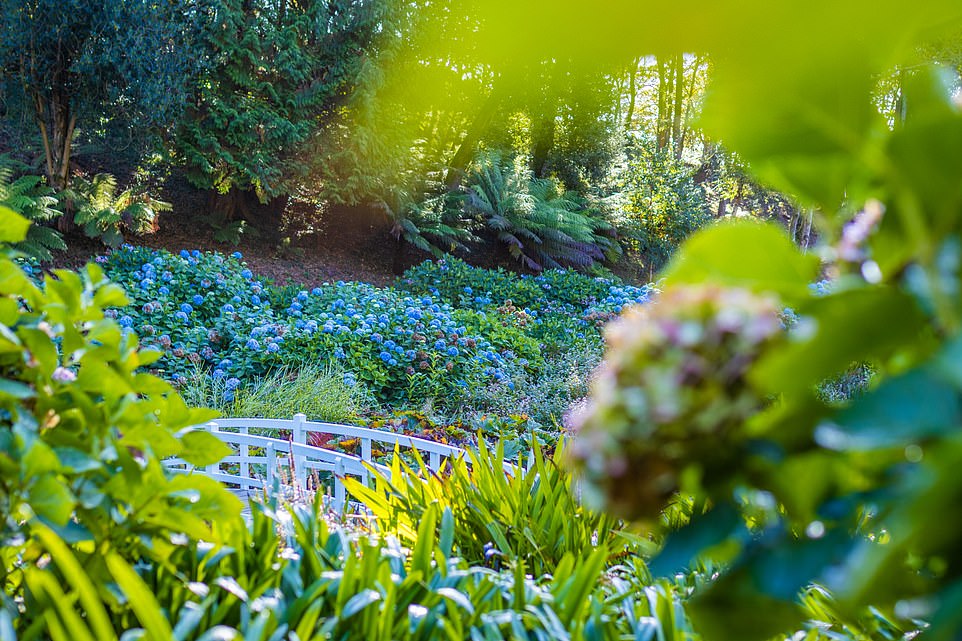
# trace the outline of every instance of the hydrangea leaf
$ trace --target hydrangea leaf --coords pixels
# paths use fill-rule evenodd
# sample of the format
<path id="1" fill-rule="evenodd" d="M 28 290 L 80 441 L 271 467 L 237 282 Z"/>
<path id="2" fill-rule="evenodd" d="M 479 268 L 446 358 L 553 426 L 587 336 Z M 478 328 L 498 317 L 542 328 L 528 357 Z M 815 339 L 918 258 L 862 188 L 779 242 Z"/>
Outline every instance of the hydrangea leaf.
<path id="1" fill-rule="evenodd" d="M 781 229 L 773 225 L 747 221 L 731 221 L 717 224 L 696 233 L 682 246 L 665 271 L 664 287 L 682 284 L 713 283 L 721 286 L 746 288 L 754 291 L 777 293 L 789 301 L 808 297 L 808 285 L 817 275 L 819 263 L 817 256 L 803 254 Z"/>

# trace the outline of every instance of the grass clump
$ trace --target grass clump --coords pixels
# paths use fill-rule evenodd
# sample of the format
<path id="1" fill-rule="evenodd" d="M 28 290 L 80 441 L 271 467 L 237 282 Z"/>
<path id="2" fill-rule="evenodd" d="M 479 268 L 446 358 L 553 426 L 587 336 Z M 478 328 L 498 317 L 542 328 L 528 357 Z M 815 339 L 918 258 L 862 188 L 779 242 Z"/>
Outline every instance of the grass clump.
<path id="1" fill-rule="evenodd" d="M 303 413 L 311 420 L 339 423 L 355 422 L 360 414 L 374 403 L 367 391 L 334 367 L 309 364 L 296 368 L 289 366 L 278 369 L 246 386 L 235 385 L 236 379 L 216 378 L 200 369 L 183 383 L 181 392 L 189 405 L 213 408 L 226 417 L 267 418 L 289 418 L 298 413 Z"/>

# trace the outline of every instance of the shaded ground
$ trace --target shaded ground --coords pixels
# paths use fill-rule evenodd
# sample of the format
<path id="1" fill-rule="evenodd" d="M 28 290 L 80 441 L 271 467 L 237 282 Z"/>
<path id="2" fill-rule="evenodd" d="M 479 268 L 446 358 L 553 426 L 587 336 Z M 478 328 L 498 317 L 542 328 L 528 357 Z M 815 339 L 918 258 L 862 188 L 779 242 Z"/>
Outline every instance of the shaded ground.
<path id="1" fill-rule="evenodd" d="M 433 256 L 417 249 L 405 242 L 397 242 L 391 234 L 391 225 L 384 212 L 374 208 L 330 208 L 313 225 L 311 232 L 298 234 L 296 229 L 286 232 L 291 242 L 278 243 L 262 235 L 242 235 L 237 245 L 216 241 L 214 231 L 204 219 L 210 206 L 207 194 L 193 188 L 182 180 L 171 179 L 160 196 L 173 203 L 174 211 L 161 214 L 159 232 L 149 235 L 128 237 L 127 241 L 133 244 L 165 249 L 175 253 L 183 249 L 225 252 L 240 251 L 253 272 L 278 284 L 302 284 L 310 287 L 326 282 L 354 280 L 384 286 L 392 283 L 403 270 Z M 472 264 L 488 268 L 501 267 L 511 270 L 523 271 L 493 239 L 482 238 L 469 252 L 458 255 Z M 77 268 L 106 249 L 99 241 L 92 240 L 74 232 L 67 238 L 68 250 L 56 256 L 55 266 Z M 616 266 L 613 271 L 630 283 L 647 283 L 647 274 L 642 273 L 635 262 L 628 260 Z"/>
<path id="2" fill-rule="evenodd" d="M 130 243 L 177 252 L 185 248 L 226 252 L 240 251 L 253 271 L 280 284 L 297 283 L 313 286 L 327 281 L 358 280 L 382 286 L 394 281 L 396 268 L 405 268 L 431 257 L 405 243 L 398 244 L 390 234 L 390 224 L 384 215 L 369 209 L 333 209 L 325 213 L 314 233 L 292 238 L 290 244 L 278 244 L 265 240 L 263 236 L 242 235 L 237 245 L 215 241 L 213 229 L 202 219 L 206 214 L 206 195 L 187 186 L 162 196 L 174 203 L 174 211 L 161 214 L 159 232 L 149 235 L 128 237 Z M 72 233 L 67 240 L 68 251 L 56 257 L 57 266 L 78 267 L 95 255 L 107 251 L 100 243 Z"/>

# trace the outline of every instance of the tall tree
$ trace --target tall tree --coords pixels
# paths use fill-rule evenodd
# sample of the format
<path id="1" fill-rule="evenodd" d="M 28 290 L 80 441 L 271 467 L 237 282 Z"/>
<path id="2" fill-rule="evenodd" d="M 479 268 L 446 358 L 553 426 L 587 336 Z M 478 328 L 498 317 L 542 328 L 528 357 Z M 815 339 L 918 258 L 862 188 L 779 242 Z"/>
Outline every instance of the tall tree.
<path id="1" fill-rule="evenodd" d="M 308 165 L 299 154 L 313 133 L 327 129 L 350 97 L 368 58 L 368 49 L 383 27 L 383 8 L 390 4 L 363 0 L 213 0 L 215 20 L 204 45 L 211 62 L 210 72 L 194 88 L 191 107 L 179 130 L 175 145 L 188 164 L 190 181 L 219 195 L 218 204 L 227 218 L 249 215 L 252 202 L 283 204 L 285 196 L 307 175 Z"/>
<path id="2" fill-rule="evenodd" d="M 172 0 L 166 3 L 141 0 L 1 0 L 0 7 L 0 74 L 19 81 L 39 130 L 47 179 L 52 187 L 62 189 L 68 180 L 75 127 L 86 118 L 121 117 L 141 128 L 171 122 L 182 110 L 186 83 L 195 75 L 204 61 L 194 51 L 198 35 L 210 17 L 205 0 Z"/>

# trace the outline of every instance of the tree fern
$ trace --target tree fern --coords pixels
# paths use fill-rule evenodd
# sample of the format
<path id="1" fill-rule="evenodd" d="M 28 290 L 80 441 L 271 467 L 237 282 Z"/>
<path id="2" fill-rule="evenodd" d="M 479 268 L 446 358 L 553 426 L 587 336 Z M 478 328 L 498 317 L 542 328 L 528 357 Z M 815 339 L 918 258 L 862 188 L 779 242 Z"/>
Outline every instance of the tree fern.
<path id="1" fill-rule="evenodd" d="M 90 180 L 75 178 L 71 184 L 61 195 L 61 199 L 75 209 L 74 221 L 89 238 L 100 238 L 107 246 L 116 247 L 123 243 L 123 232 L 128 231 L 137 235 L 151 233 L 157 230 L 157 216 L 159 212 L 172 210 L 171 204 L 153 198 L 130 187 L 117 195 L 117 182 L 113 175 L 102 173 L 96 175 Z"/>
<path id="2" fill-rule="evenodd" d="M 397 188 L 393 190 L 389 202 L 384 202 L 393 221 L 392 232 L 395 238 L 402 239 L 420 249 L 438 256 L 460 249 L 465 249 L 464 243 L 476 238 L 460 219 L 460 209 L 451 202 L 454 196 L 445 192 L 440 182 L 429 180 L 420 185 L 420 189 L 407 189 Z"/>
<path id="3" fill-rule="evenodd" d="M 539 271 L 547 267 L 572 267 L 587 269 L 617 253 L 617 245 L 610 235 L 611 225 L 590 215 L 589 211 L 573 193 L 565 192 L 557 181 L 549 179 L 534 179 L 520 164 L 505 162 L 497 152 L 488 152 L 480 155 L 469 178 L 469 207 L 493 230 L 512 256 L 531 269 Z"/>
<path id="4" fill-rule="evenodd" d="M 14 245 L 15 249 L 41 262 L 52 261 L 52 251 L 67 249 L 62 236 L 46 224 L 60 217 L 63 213 L 57 209 L 57 200 L 53 194 L 53 190 L 47 186 L 43 178 L 35 175 L 22 175 L 14 179 L 15 171 L 24 167 L 6 158 L 0 156 L 0 205 L 6 206 L 31 221 L 25 240 Z"/>

